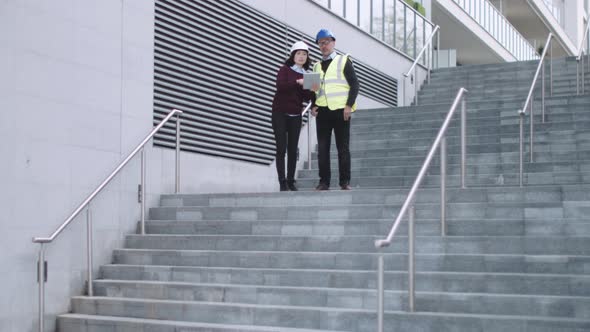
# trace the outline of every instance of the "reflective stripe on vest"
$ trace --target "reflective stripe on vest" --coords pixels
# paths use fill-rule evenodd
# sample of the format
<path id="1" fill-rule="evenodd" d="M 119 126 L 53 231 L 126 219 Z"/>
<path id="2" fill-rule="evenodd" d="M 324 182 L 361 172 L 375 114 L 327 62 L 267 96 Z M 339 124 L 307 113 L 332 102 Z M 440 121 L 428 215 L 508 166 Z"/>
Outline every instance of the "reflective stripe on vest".
<path id="1" fill-rule="evenodd" d="M 316 93 L 316 106 L 327 107 L 331 110 L 343 109 L 346 105 L 350 88 L 344 76 L 344 69 L 348 56 L 346 55 L 338 55 L 332 60 L 325 73 L 322 69 L 321 62 L 317 62 L 314 66 L 314 72 L 320 73 L 321 81 L 320 89 Z M 356 108 L 356 102 L 352 107 L 353 112 Z"/>

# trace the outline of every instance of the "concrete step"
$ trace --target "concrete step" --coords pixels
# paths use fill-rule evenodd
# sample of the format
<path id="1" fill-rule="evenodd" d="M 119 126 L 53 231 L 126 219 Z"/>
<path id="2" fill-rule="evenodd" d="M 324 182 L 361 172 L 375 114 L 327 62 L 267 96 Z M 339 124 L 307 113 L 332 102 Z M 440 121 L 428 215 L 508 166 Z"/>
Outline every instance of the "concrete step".
<path id="1" fill-rule="evenodd" d="M 425 114 L 418 113 L 412 114 L 403 113 L 398 115 L 394 109 L 388 113 L 384 114 L 377 114 L 373 117 L 366 116 L 360 117 L 355 115 L 352 121 L 351 130 L 351 134 L 355 134 L 372 131 L 371 129 L 379 131 L 390 131 L 396 129 L 403 129 L 408 125 L 415 127 L 440 127 L 447 115 L 447 112 L 433 112 Z M 519 120 L 518 109 L 514 108 L 508 108 L 495 110 L 481 109 L 467 112 L 467 122 L 468 126 L 492 126 L 518 124 Z M 545 107 L 545 122 L 559 122 L 588 121 L 588 116 L 586 111 L 590 106 L 590 104 L 582 104 L 570 107 L 559 105 Z M 541 123 L 541 107 L 535 103 L 535 124 Z M 460 120 L 460 114 L 456 113 L 451 123 Z M 529 122 L 529 115 L 525 119 Z"/>
<path id="2" fill-rule="evenodd" d="M 280 305 L 303 307 L 321 307 L 376 310 L 377 300 L 374 289 L 365 289 L 322 287 L 265 286 L 255 285 L 220 284 L 149 281 L 96 280 L 95 285 L 96 295 L 106 297 L 148 299 L 216 303 Z M 525 315 L 529 316 L 544 315 L 554 317 L 590 318 L 590 297 L 545 295 L 472 293 L 440 292 L 416 292 L 416 305 L 426 312 L 458 312 L 476 314 Z M 396 291 L 386 290 L 385 295 L 385 310 L 397 311 L 406 310 L 407 291 Z"/>
<path id="3" fill-rule="evenodd" d="M 378 220 L 365 219 L 361 220 L 327 220 L 315 221 L 301 220 L 289 221 L 277 220 L 255 221 L 225 221 L 221 220 L 207 221 L 178 221 L 174 220 L 150 221 L 146 222 L 146 234 L 217 234 L 240 235 L 273 235 L 280 236 L 297 235 L 301 236 L 316 235 L 324 236 L 345 235 L 382 235 L 387 233 L 391 226 L 391 220 Z M 447 235 L 452 236 L 465 236 L 469 235 L 484 236 L 531 235 L 576 236 L 590 236 L 590 224 L 589 220 L 567 218 L 542 220 L 502 219 L 494 219 L 488 218 L 484 220 L 458 219 L 446 219 Z M 415 229 L 416 235 L 440 235 L 440 219 L 421 219 L 419 228 Z M 399 227 L 398 234 L 407 234 L 407 228 L 405 224 Z"/>
<path id="4" fill-rule="evenodd" d="M 105 279 L 135 281 L 139 280 L 169 282 L 254 285 L 308 287 L 350 288 L 359 289 L 376 289 L 376 270 L 342 270 L 241 268 L 135 265 L 120 265 L 110 264 L 101 267 L 101 276 Z M 419 271 L 416 275 L 416 290 L 423 292 L 493 293 L 498 294 L 526 294 L 580 296 L 590 296 L 590 276 L 580 274 L 572 275 L 523 273 L 492 273 Z M 384 286 L 386 290 L 407 291 L 408 271 L 387 271 L 384 275 Z"/>
<path id="5" fill-rule="evenodd" d="M 316 307 L 275 306 L 181 301 L 171 301 L 92 297 L 73 297 L 72 306 L 75 311 L 85 314 L 94 314 L 114 316 L 125 314 L 133 317 L 142 316 L 152 319 L 167 319 L 213 323 L 258 325 L 335 330 L 360 331 L 375 330 L 375 313 L 370 310 Z M 555 331 L 556 327 L 563 331 L 573 331 L 590 327 L 590 321 L 580 319 L 552 317 L 548 318 L 531 316 L 485 315 L 476 315 L 440 313 L 412 313 L 387 311 L 385 315 L 385 327 L 388 331 L 403 330 L 419 322 L 423 331 L 473 331 L 473 326 L 491 326 L 486 331 L 518 330 L 523 331 Z"/>
<path id="6" fill-rule="evenodd" d="M 540 166 L 530 166 L 530 152 L 525 149 L 523 158 L 525 158 L 523 167 L 530 167 L 531 170 L 538 170 L 545 163 L 551 163 L 554 165 L 561 165 L 565 162 L 575 163 L 576 162 L 582 162 L 578 169 L 582 170 L 586 170 L 584 165 L 585 161 L 590 159 L 590 150 L 575 150 L 573 145 L 567 145 L 561 146 L 570 150 L 554 149 L 551 146 L 545 147 L 541 145 L 538 150 L 536 147 L 533 154 L 534 164 L 539 162 Z M 351 158 L 351 168 L 377 167 L 396 166 L 406 166 L 415 167 L 416 173 L 423 164 L 426 158 L 426 151 L 417 151 L 413 153 L 402 154 L 398 153 L 391 156 L 381 157 L 378 155 L 374 157 L 358 157 Z M 510 164 L 518 164 L 520 159 L 518 151 L 505 151 L 501 152 L 485 152 L 466 154 L 466 165 L 489 164 L 508 164 L 507 168 L 511 168 Z M 447 152 L 447 166 L 459 165 L 462 156 L 456 150 L 451 150 Z M 439 167 L 440 163 L 438 156 L 435 156 L 431 162 L 431 167 Z M 335 155 L 332 155 L 330 161 L 332 165 L 337 166 L 337 159 Z M 315 168 L 317 164 L 317 160 L 312 159 L 311 164 Z M 383 150 L 386 148 L 374 147 L 378 150 Z M 306 162 L 303 169 L 307 169 L 308 166 Z"/>
<path id="7" fill-rule="evenodd" d="M 124 332 L 142 332 L 146 331 L 169 332 L 277 332 L 320 332 L 328 330 L 308 329 L 289 328 L 282 326 L 277 327 L 269 326 L 236 325 L 232 324 L 217 324 L 194 322 L 141 318 L 77 314 L 64 314 L 57 317 L 58 330 L 61 332 L 110 332 L 117 331 L 124 326 Z M 329 330 L 330 332 L 338 332 L 334 330 Z"/>
<path id="8" fill-rule="evenodd" d="M 554 162 L 539 162 L 531 164 L 528 162 L 524 168 L 524 172 L 529 174 L 536 173 L 550 172 L 563 173 L 569 172 L 573 174 L 577 173 L 581 174 L 589 171 L 587 161 L 567 161 L 565 162 L 558 161 Z M 393 166 L 367 167 L 359 168 L 352 168 L 351 173 L 351 177 L 366 177 L 371 176 L 375 177 L 398 176 L 416 176 L 418 172 L 417 168 L 418 164 L 405 164 L 407 165 Z M 493 175 L 518 173 L 519 169 L 519 165 L 515 163 L 507 163 L 503 165 L 493 164 L 470 164 L 466 164 L 466 174 L 471 176 L 476 175 L 493 174 Z M 318 176 L 318 170 L 315 166 L 310 170 L 304 169 L 299 171 L 299 175 L 298 180 L 311 178 L 316 180 Z M 449 176 L 456 176 L 460 175 L 461 169 L 460 164 L 447 164 L 446 173 Z M 440 166 L 436 165 L 428 170 L 428 175 L 441 175 Z M 337 159 L 333 159 L 335 164 Z"/>
<path id="9" fill-rule="evenodd" d="M 451 101 L 441 101 L 430 104 L 424 104 L 391 108 L 386 108 L 366 110 L 360 110 L 354 113 L 355 118 L 366 116 L 372 116 L 381 113 L 387 114 L 394 110 L 395 112 L 412 114 L 412 113 L 442 112 L 447 113 L 452 103 Z M 471 109 L 479 110 L 480 109 L 505 109 L 512 108 L 516 110 L 523 107 L 524 98 L 498 98 L 481 101 L 472 101 L 467 104 L 468 111 Z M 552 96 L 546 96 L 546 107 L 557 106 L 572 106 L 582 104 L 587 104 L 590 99 L 590 95 L 584 95 Z M 540 96 L 533 96 L 536 103 L 540 102 Z"/>
<path id="10" fill-rule="evenodd" d="M 440 130 L 442 122 L 432 122 L 419 125 L 413 125 L 403 126 L 400 124 L 389 124 L 383 123 L 379 125 L 368 124 L 351 126 L 351 136 L 363 133 L 372 132 L 376 135 L 361 139 L 351 140 L 351 145 L 360 143 L 357 141 L 379 144 L 382 140 L 401 139 L 412 139 L 414 138 L 425 139 L 431 138 L 429 147 Z M 586 139 L 590 124 L 590 120 L 586 115 L 573 118 L 566 118 L 570 116 L 563 116 L 563 121 L 547 121 L 545 124 L 540 121 L 535 121 L 535 136 L 550 135 L 551 132 L 559 132 L 563 134 L 576 135 L 580 135 Z M 519 127 L 518 118 L 513 121 L 502 123 L 498 120 L 493 120 L 490 122 L 483 124 L 472 123 L 467 126 L 466 131 L 467 138 L 479 135 L 497 135 L 497 137 L 518 139 Z M 459 124 L 452 121 L 447 130 L 448 137 L 458 137 L 460 133 L 460 129 Z M 548 119 L 553 119 L 560 116 L 551 116 L 547 115 Z M 528 139 L 528 127 L 525 132 Z"/>
<path id="11" fill-rule="evenodd" d="M 308 269 L 365 270 L 377 270 L 377 253 L 305 252 L 254 251 L 186 250 L 119 249 L 115 249 L 113 262 L 117 264 L 181 266 L 256 268 Z M 548 255 L 449 254 L 416 254 L 416 271 L 520 273 L 579 274 L 587 274 L 587 270 L 590 263 L 590 256 Z M 398 271 L 407 270 L 407 254 L 399 253 L 385 254 L 385 269 Z"/>
<path id="12" fill-rule="evenodd" d="M 529 91 L 532 83 L 533 75 L 510 82 L 512 84 L 506 84 L 507 81 L 495 79 L 486 79 L 475 77 L 452 78 L 451 75 L 445 76 L 435 76 L 433 75 L 429 84 L 423 86 L 421 91 L 439 91 L 445 93 L 452 91 L 456 92 L 459 88 L 464 87 L 468 89 L 470 94 L 481 90 L 490 89 L 497 89 L 503 91 L 509 91 L 508 86 L 515 90 Z M 567 88 L 576 93 L 577 84 L 582 84 L 577 82 L 574 72 L 570 72 L 554 73 L 553 82 L 553 87 L 554 91 L 558 88 Z M 551 87 L 549 74 L 547 74 L 545 81 L 546 94 L 550 94 Z M 542 86 L 542 78 L 539 77 L 535 86 L 536 90 L 540 90 Z M 590 83 L 590 77 L 585 75 L 585 85 Z M 450 84 L 448 80 L 452 80 Z"/>
<path id="13" fill-rule="evenodd" d="M 371 190 L 341 191 L 308 193 L 290 192 L 284 192 L 289 196 L 280 196 L 273 192 L 261 193 L 230 193 L 208 194 L 169 194 L 161 195 L 160 202 L 160 207 L 208 206 L 213 207 L 276 206 L 280 207 L 289 206 L 314 205 L 328 206 L 332 205 L 377 204 L 402 203 L 408 193 L 407 189 L 373 189 Z M 525 203 L 552 203 L 564 201 L 586 201 L 590 196 L 590 185 L 537 186 L 533 188 L 525 187 L 506 187 L 500 188 L 486 187 L 458 189 L 448 189 L 447 196 L 448 201 L 508 203 L 520 202 Z M 419 190 L 416 199 L 416 203 L 438 203 L 440 199 L 440 190 L 424 188 Z"/>
<path id="14" fill-rule="evenodd" d="M 397 203 L 381 204 L 370 203 L 349 205 L 334 205 L 330 206 L 320 205 L 260 206 L 226 207 L 202 207 L 198 206 L 172 207 L 159 207 L 150 209 L 150 220 L 177 220 L 181 221 L 208 220 L 278 220 L 299 220 L 312 219 L 316 220 L 339 219 L 365 219 L 370 218 L 377 219 L 392 218 L 401 206 L 401 202 Z M 542 212 L 548 217 L 550 212 L 552 217 L 563 217 L 563 206 L 560 202 L 542 203 L 502 202 L 498 203 L 484 202 L 463 202 L 447 201 L 447 217 L 452 218 L 504 218 L 508 217 L 512 218 L 525 216 L 525 211 L 530 214 L 536 211 Z M 416 218 L 439 218 L 440 203 L 435 203 L 416 203 Z"/>
<path id="15" fill-rule="evenodd" d="M 590 184 L 590 174 L 565 173 L 561 174 L 547 173 L 531 173 L 523 175 L 523 185 L 527 186 L 544 185 L 577 184 Z M 392 176 L 390 177 L 359 177 L 351 178 L 349 183 L 353 190 L 366 189 L 409 188 L 414 184 L 416 177 L 412 176 L 397 177 Z M 493 174 L 473 176 L 467 176 L 465 180 L 467 186 L 494 186 L 498 187 L 507 186 L 517 186 L 519 183 L 519 175 L 515 173 L 511 174 L 501 173 L 503 174 Z M 305 191 L 313 190 L 318 185 L 319 177 L 316 179 L 310 178 L 298 180 L 298 190 Z M 427 188 L 440 188 L 440 177 L 435 175 L 426 177 L 421 186 Z M 446 186 L 457 188 L 462 184 L 459 176 L 447 176 Z M 331 176 L 331 190 L 340 190 L 337 175 Z"/>
<path id="16" fill-rule="evenodd" d="M 432 73 L 430 81 L 423 84 L 422 89 L 427 88 L 433 85 L 438 86 L 445 82 L 452 82 L 448 90 L 455 90 L 459 87 L 464 86 L 469 87 L 472 85 L 480 87 L 493 87 L 503 83 L 506 86 L 511 86 L 515 88 L 530 88 L 535 74 L 536 68 L 532 68 L 527 70 L 515 72 L 506 71 L 497 73 L 479 72 L 476 71 L 462 74 L 454 73 L 447 74 L 437 73 Z M 553 84 L 556 85 L 567 83 L 576 83 L 576 68 L 573 66 L 568 68 L 560 67 L 553 67 Z M 548 66 L 545 75 L 545 83 L 547 87 L 550 85 L 551 75 Z M 542 71 L 537 80 L 537 85 L 541 85 L 542 79 Z M 586 69 L 585 80 L 587 80 L 589 72 Z"/>
<path id="17" fill-rule="evenodd" d="M 370 253 L 375 252 L 374 242 L 383 235 L 368 236 L 364 235 L 336 235 L 326 236 L 316 235 L 308 236 L 286 235 L 277 236 L 273 235 L 191 235 L 152 234 L 148 235 L 127 235 L 124 247 L 132 249 L 183 250 L 261 251 L 302 252 L 347 252 Z M 590 237 L 528 236 L 524 237 L 518 236 L 416 236 L 416 253 L 461 253 L 468 252 L 476 254 L 520 254 L 543 255 L 590 255 Z M 404 253 L 408 252 L 407 236 L 399 235 L 397 241 L 383 251 Z"/>

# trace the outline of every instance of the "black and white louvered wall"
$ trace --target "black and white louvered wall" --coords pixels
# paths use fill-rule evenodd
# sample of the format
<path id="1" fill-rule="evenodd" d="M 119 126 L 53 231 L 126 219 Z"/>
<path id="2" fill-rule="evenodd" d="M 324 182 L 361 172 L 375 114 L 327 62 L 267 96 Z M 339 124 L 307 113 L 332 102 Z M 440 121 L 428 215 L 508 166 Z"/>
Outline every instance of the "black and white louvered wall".
<path id="1" fill-rule="evenodd" d="M 314 39 L 236 0 L 155 0 L 154 124 L 159 123 L 174 107 L 184 111 L 181 127 L 181 149 L 184 151 L 267 165 L 274 160 L 274 141 L 270 119 L 276 72 L 287 57 L 290 45 L 298 40 L 303 40 L 311 46 L 312 63 L 319 59 L 319 52 L 314 46 Z M 390 106 L 397 105 L 397 81 L 353 58 L 355 68 L 361 84 L 360 94 Z M 171 123 L 155 136 L 154 145 L 167 148 L 175 148 L 175 124 Z"/>

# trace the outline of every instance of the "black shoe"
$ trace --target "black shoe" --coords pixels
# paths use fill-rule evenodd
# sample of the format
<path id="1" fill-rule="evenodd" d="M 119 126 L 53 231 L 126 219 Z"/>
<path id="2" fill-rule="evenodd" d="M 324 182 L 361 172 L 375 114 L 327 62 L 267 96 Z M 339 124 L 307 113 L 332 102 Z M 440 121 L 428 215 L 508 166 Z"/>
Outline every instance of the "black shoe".
<path id="1" fill-rule="evenodd" d="M 341 185 L 341 190 L 352 190 L 351 186 L 348 184 L 344 184 L 346 185 Z"/>
<path id="2" fill-rule="evenodd" d="M 287 181 L 287 186 L 290 191 L 298 191 L 298 189 L 295 185 L 295 181 L 293 180 L 291 181 Z"/>
<path id="3" fill-rule="evenodd" d="M 317 191 L 324 191 L 329 190 L 329 186 L 323 183 L 321 183 L 314 189 Z"/>
<path id="4" fill-rule="evenodd" d="M 280 191 L 288 191 L 287 182 L 286 180 L 281 180 L 280 182 L 279 180 L 280 187 Z"/>

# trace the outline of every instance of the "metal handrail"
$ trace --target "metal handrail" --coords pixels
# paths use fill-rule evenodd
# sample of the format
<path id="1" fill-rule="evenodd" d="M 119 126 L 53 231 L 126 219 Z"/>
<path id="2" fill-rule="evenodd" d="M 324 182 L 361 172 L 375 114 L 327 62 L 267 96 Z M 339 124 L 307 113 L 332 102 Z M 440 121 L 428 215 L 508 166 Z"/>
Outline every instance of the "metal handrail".
<path id="1" fill-rule="evenodd" d="M 49 237 L 34 237 L 31 242 L 40 244 L 38 267 L 39 297 L 39 331 L 44 332 L 45 298 L 45 289 L 44 285 L 46 280 L 45 253 L 45 244 L 53 242 L 80 213 L 84 208 L 88 208 L 86 212 L 87 216 L 87 268 L 88 272 L 87 289 L 89 296 L 93 296 L 92 279 L 92 222 L 89 204 L 141 149 L 141 182 L 140 190 L 141 212 L 141 235 L 145 234 L 145 168 L 144 147 L 163 126 L 176 114 L 176 142 L 175 193 L 179 193 L 180 185 L 180 116 L 183 112 L 174 108 L 136 147 L 110 174 L 70 215 Z"/>
<path id="2" fill-rule="evenodd" d="M 440 28 L 437 24 L 433 30 L 428 38 L 422 49 L 414 61 L 408 72 L 403 74 L 403 102 L 405 107 L 406 99 L 405 101 L 406 93 L 406 80 L 410 75 L 413 71 L 414 84 L 415 92 L 415 104 L 418 105 L 418 85 L 416 71 L 416 67 L 418 63 L 427 49 L 431 54 L 432 43 L 434 36 L 437 35 L 437 60 L 439 55 L 440 45 Z M 430 81 L 431 61 L 427 61 L 427 77 L 429 83 Z"/>
<path id="3" fill-rule="evenodd" d="M 585 92 L 584 71 L 585 71 L 584 60 L 583 54 L 585 53 L 584 44 L 590 33 L 590 22 L 586 22 L 586 28 L 584 33 L 583 38 L 580 44 L 578 57 L 576 57 L 577 63 L 576 82 L 577 94 L 580 95 L 580 82 L 581 80 L 582 94 Z M 581 64 L 581 72 L 580 69 L 580 62 Z"/>
<path id="4" fill-rule="evenodd" d="M 408 240 L 409 260 L 408 269 L 409 285 L 408 289 L 409 295 L 409 310 L 413 312 L 415 308 L 414 289 L 414 230 L 413 226 L 414 216 L 414 200 L 416 193 L 424 178 L 436 151 L 440 146 L 441 152 L 441 233 L 445 237 L 446 229 L 445 213 L 446 209 L 446 139 L 445 135 L 459 102 L 461 101 L 461 126 L 460 130 L 461 152 L 461 188 L 465 188 L 466 133 L 466 104 L 463 95 L 469 91 L 462 87 L 460 88 L 452 105 L 438 133 L 416 178 L 400 210 L 389 233 L 385 239 L 380 239 L 375 241 L 375 248 L 381 249 L 390 245 L 403 217 L 409 212 Z M 383 279 L 384 270 L 383 255 L 380 253 L 378 263 L 378 331 L 383 332 L 384 294 Z"/>
<path id="5" fill-rule="evenodd" d="M 523 178 L 524 132 L 524 119 L 527 109 L 530 104 L 530 140 L 529 144 L 530 152 L 530 162 L 534 162 L 533 154 L 534 150 L 534 123 L 533 118 L 534 114 L 533 107 L 533 93 L 540 71 L 542 75 L 541 101 L 542 107 L 542 122 L 545 123 L 545 68 L 544 63 L 546 55 L 549 49 L 552 49 L 552 42 L 553 34 L 549 33 L 532 82 L 526 99 L 522 108 L 518 112 L 520 118 L 519 123 L 519 184 L 521 188 L 523 185 Z M 551 87 L 550 91 L 552 96 L 553 90 L 552 88 L 553 84 L 552 58 L 550 56 L 550 83 Z"/>
<path id="6" fill-rule="evenodd" d="M 311 124 L 311 116 L 308 116 L 307 129 L 307 145 L 308 143 L 307 150 L 307 157 L 308 162 L 307 169 L 311 171 L 311 132 L 310 128 Z M 304 109 L 301 114 L 302 118 L 306 113 L 310 112 L 311 107 L 313 103 L 310 100 L 307 105 Z"/>

